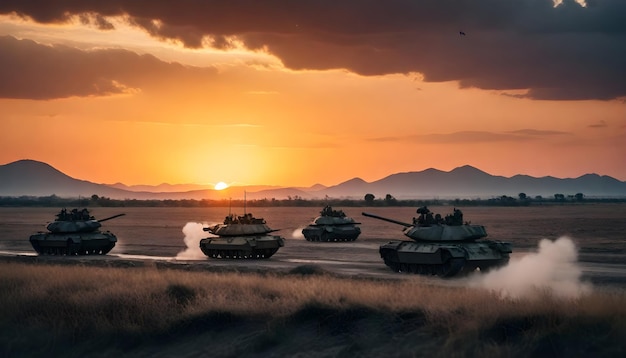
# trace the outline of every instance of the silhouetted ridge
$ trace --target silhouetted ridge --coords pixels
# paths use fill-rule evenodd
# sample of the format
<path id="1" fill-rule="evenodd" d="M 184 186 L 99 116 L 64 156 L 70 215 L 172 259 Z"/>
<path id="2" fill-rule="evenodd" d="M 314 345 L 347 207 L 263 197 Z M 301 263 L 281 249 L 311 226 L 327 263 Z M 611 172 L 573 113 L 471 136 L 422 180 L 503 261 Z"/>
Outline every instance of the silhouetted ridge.
<path id="1" fill-rule="evenodd" d="M 491 175 L 472 166 L 468 165 L 466 165 L 459 167 L 455 168 L 448 173 L 458 175 L 465 176 L 491 176 Z"/>
<path id="2" fill-rule="evenodd" d="M 446 172 L 432 168 L 417 172 L 407 172 L 394 174 L 369 183 L 358 177 L 336 185 L 328 187 L 318 184 L 309 188 L 280 187 L 263 185 L 231 187 L 218 192 L 212 189 L 159 192 L 155 186 L 133 186 L 133 191 L 124 190 L 122 184 L 117 183 L 114 187 L 71 178 L 48 164 L 32 160 L 22 160 L 0 166 L 0 196 L 48 196 L 53 194 L 63 197 L 89 197 L 94 194 L 115 199 L 175 199 L 221 199 L 234 198 L 246 189 L 248 199 L 284 199 L 288 198 L 319 199 L 324 197 L 362 199 L 367 194 L 372 194 L 377 198 L 384 198 L 388 193 L 397 199 L 410 198 L 432 199 L 476 198 L 487 199 L 504 195 L 516 197 L 522 192 L 531 197 L 538 196 L 551 197 L 556 194 L 573 195 L 581 192 L 584 196 L 609 197 L 626 197 L 626 183 L 611 177 L 591 173 L 575 178 L 562 179 L 548 176 L 538 178 L 526 175 L 516 175 L 512 177 L 494 176 L 468 165 L 462 166 Z M 189 189 L 188 185 L 172 184 L 161 184 L 161 188 Z M 135 190 L 153 188 L 152 190 L 138 191 Z"/>

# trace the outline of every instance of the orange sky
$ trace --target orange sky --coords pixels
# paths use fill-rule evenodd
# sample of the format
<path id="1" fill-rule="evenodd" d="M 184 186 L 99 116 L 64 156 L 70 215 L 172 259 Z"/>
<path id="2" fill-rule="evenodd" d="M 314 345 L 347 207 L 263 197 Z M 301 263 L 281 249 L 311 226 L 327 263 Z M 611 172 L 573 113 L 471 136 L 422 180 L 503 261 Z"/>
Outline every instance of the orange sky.
<path id="1" fill-rule="evenodd" d="M 437 80 L 436 69 L 431 66 L 425 72 L 388 70 L 370 73 L 345 54 L 320 57 L 319 68 L 305 64 L 301 50 L 290 48 L 275 39 L 272 47 L 256 47 L 232 37 L 228 47 L 190 46 L 182 40 L 153 34 L 122 16 L 106 16 L 113 29 L 103 30 L 92 21 L 80 21 L 79 12 L 61 21 L 46 21 L 0 8 L 0 79 L 5 80 L 0 97 L 0 165 L 24 158 L 46 162 L 72 177 L 100 183 L 150 184 L 169 183 L 213 183 L 309 186 L 318 183 L 331 186 L 358 176 L 369 182 L 394 173 L 434 168 L 445 170 L 468 164 L 495 175 L 511 176 L 519 173 L 537 176 L 576 177 L 590 172 L 626 180 L 626 107 L 621 85 L 599 87 L 617 90 L 604 98 L 593 95 L 562 99 L 541 99 L 541 89 L 500 84 L 481 85 L 480 79 Z M 613 77 L 615 81 L 624 81 L 624 70 Z M 346 60 L 344 68 L 334 64 Z M 519 81 L 527 75 L 515 73 Z M 340 39 L 331 46 L 342 46 Z"/>

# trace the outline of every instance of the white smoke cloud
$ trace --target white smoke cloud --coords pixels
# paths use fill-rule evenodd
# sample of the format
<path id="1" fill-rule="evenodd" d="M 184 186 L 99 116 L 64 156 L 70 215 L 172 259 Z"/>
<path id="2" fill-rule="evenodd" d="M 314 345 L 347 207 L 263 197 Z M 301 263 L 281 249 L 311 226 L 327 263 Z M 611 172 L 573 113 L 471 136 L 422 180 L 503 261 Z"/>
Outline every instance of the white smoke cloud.
<path id="1" fill-rule="evenodd" d="M 471 279 L 471 286 L 480 287 L 500 293 L 504 298 L 531 298 L 539 292 L 549 292 L 554 296 L 560 298 L 576 298 L 591 292 L 592 287 L 589 283 L 581 282 L 582 271 L 577 262 L 577 247 L 569 237 L 562 237 L 554 241 L 544 239 L 540 241 L 538 252 L 526 255 L 519 260 L 513 261 L 503 268 L 481 275 L 476 276 Z"/>
<path id="2" fill-rule="evenodd" d="M 292 233 L 292 238 L 297 239 L 304 239 L 304 235 L 302 233 L 303 227 L 302 227 L 295 229 Z"/>
<path id="3" fill-rule="evenodd" d="M 189 260 L 206 259 L 207 256 L 202 252 L 199 246 L 200 240 L 208 236 L 207 232 L 203 231 L 203 229 L 206 225 L 201 223 L 193 222 L 189 222 L 183 227 L 182 231 L 185 235 L 184 242 L 187 247 L 186 249 L 177 254 L 176 259 L 185 260 Z"/>

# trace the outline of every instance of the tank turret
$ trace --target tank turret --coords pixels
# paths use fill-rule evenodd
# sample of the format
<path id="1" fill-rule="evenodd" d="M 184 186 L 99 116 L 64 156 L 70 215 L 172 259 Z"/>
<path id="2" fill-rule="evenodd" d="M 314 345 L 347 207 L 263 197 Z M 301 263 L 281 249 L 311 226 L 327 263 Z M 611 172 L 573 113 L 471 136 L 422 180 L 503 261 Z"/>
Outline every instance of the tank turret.
<path id="1" fill-rule="evenodd" d="M 478 240 L 488 236 L 485 227 L 481 225 L 473 225 L 463 221 L 463 216 L 461 211 L 455 208 L 453 213 L 443 218 L 438 214 L 433 216 L 431 212 L 425 206 L 417 209 L 420 218 L 413 218 L 412 223 L 403 222 L 373 214 L 362 212 L 364 216 L 386 221 L 403 226 L 403 234 L 414 241 L 392 241 L 379 247 L 379 252 L 386 265 L 395 271 L 448 277 L 463 273 L 471 272 L 476 270 L 485 271 L 507 264 L 512 251 L 510 243 L 498 241 Z"/>
<path id="2" fill-rule="evenodd" d="M 485 227 L 481 225 L 472 225 L 468 223 L 452 224 L 447 224 L 445 222 L 438 222 L 434 221 L 430 222 L 426 219 L 422 222 L 417 218 L 412 224 L 395 220 L 364 212 L 364 216 L 370 217 L 404 226 L 403 233 L 408 237 L 416 241 L 472 241 L 488 236 Z M 460 212 L 457 208 L 455 212 Z M 424 217 L 428 217 L 427 213 Z"/>
<path id="3" fill-rule="evenodd" d="M 103 219 L 97 220 L 92 216 L 85 220 L 86 219 L 70 220 L 72 219 L 64 220 L 60 220 L 58 219 L 52 222 L 47 225 L 47 229 L 51 232 L 56 233 L 64 233 L 87 232 L 92 232 L 98 230 L 102 226 L 101 223 L 105 221 L 113 219 L 124 215 L 126 214 L 119 214 Z"/>
<path id="4" fill-rule="evenodd" d="M 242 216 L 238 216 L 231 214 L 225 218 L 223 224 L 219 224 L 205 228 L 203 230 L 215 235 L 222 236 L 239 236 L 258 235 L 262 235 L 277 231 L 270 228 L 267 225 L 264 219 L 254 217 L 249 213 Z"/>
<path id="5" fill-rule="evenodd" d="M 268 226 L 263 218 L 255 218 L 251 213 L 247 213 L 242 216 L 237 216 L 233 214 L 226 216 L 223 224 L 219 224 L 204 228 L 202 229 L 216 236 L 204 238 L 200 240 L 200 247 L 203 253 L 209 257 L 213 258 L 228 259 L 267 259 L 277 252 L 280 247 L 284 246 L 284 240 L 281 236 L 267 235 L 278 230 L 272 229 Z"/>
<path id="6" fill-rule="evenodd" d="M 355 241 L 362 231 L 357 225 L 361 223 L 356 222 L 353 218 L 349 217 L 341 210 L 335 210 L 330 206 L 326 205 L 320 212 L 320 216 L 316 217 L 309 225 L 302 230 L 303 235 L 307 241 L 337 242 L 346 241 Z"/>
<path id="7" fill-rule="evenodd" d="M 99 229 L 102 222 L 116 218 L 126 214 L 119 214 L 99 220 L 97 220 L 91 215 L 87 209 L 67 211 L 63 208 L 57 215 L 55 220 L 47 225 L 48 232 L 40 232 L 30 236 L 30 240 L 31 244 L 37 253 L 44 255 L 48 254 L 59 255 L 76 255 L 99 254 L 106 254 L 114 247 L 117 240 L 116 236 L 108 231 L 102 233 Z"/>

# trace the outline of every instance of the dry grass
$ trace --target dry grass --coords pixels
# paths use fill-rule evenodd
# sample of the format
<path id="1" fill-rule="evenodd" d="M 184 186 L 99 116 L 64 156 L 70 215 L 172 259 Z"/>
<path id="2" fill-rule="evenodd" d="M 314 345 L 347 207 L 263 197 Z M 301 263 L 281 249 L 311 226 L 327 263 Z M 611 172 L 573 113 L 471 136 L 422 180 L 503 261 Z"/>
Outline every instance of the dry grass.
<path id="1" fill-rule="evenodd" d="M 358 355 L 362 356 L 432 354 L 443 356 L 520 356 L 552 354 L 572 356 L 615 356 L 624 354 L 626 330 L 626 296 L 624 292 L 596 292 L 574 300 L 559 300 L 544 292 L 529 300 L 504 300 L 486 290 L 428 285 L 418 277 L 409 280 L 387 281 L 343 278 L 317 273 L 309 274 L 271 275 L 177 271 L 148 267 L 131 269 L 0 263 L 0 331 L 4 357 L 33 355 L 107 355 L 130 351 L 130 355 L 203 355 L 208 345 L 212 356 L 301 355 Z"/>

